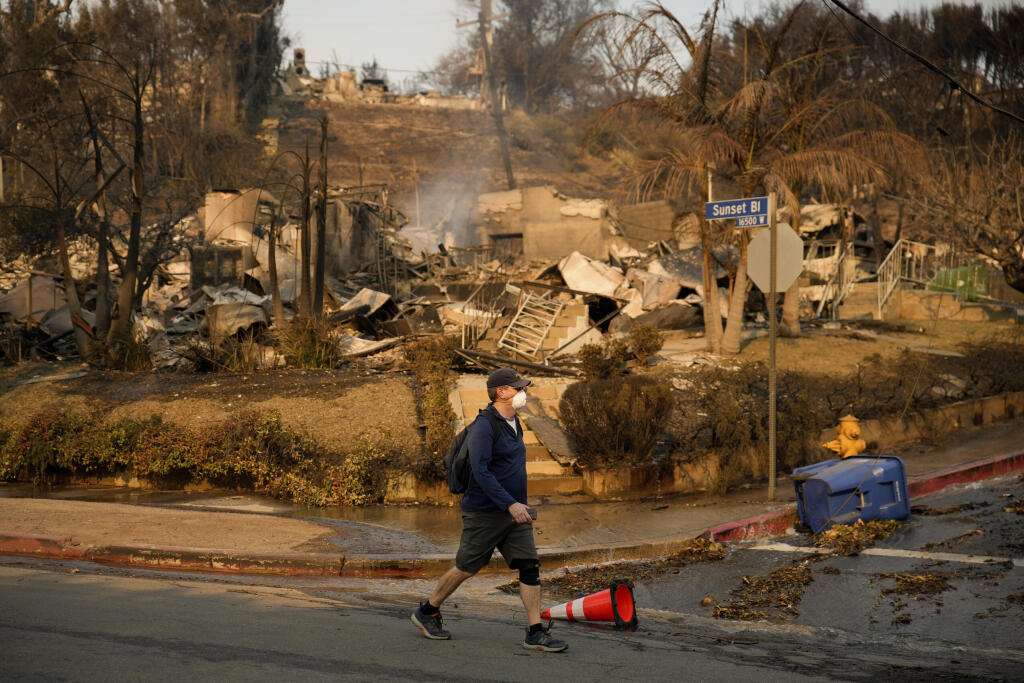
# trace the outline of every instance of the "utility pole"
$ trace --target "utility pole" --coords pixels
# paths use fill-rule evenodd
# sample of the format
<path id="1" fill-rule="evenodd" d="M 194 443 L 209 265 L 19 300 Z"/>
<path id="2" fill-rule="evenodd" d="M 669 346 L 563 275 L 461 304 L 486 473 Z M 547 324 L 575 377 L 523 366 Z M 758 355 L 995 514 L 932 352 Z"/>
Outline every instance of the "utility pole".
<path id="1" fill-rule="evenodd" d="M 769 324 L 769 441 L 768 464 L 768 501 L 775 501 L 777 446 L 777 381 L 776 358 L 777 323 L 776 306 L 777 284 L 778 230 L 776 212 L 777 194 L 773 191 L 769 194 L 768 213 L 770 236 L 770 282 L 768 302 Z"/>
<path id="2" fill-rule="evenodd" d="M 493 36 L 492 23 L 494 19 L 503 17 L 508 15 L 493 15 L 491 0 L 481 0 L 481 7 L 477 21 L 460 22 L 455 25 L 461 27 L 478 24 L 480 31 L 481 42 L 484 58 L 483 73 L 481 81 L 481 101 L 485 107 L 489 106 L 494 119 L 500 148 L 506 174 L 508 189 L 516 189 L 516 182 L 513 174 L 507 135 L 503 122 L 502 104 L 497 85 L 497 80 L 492 58 Z"/>

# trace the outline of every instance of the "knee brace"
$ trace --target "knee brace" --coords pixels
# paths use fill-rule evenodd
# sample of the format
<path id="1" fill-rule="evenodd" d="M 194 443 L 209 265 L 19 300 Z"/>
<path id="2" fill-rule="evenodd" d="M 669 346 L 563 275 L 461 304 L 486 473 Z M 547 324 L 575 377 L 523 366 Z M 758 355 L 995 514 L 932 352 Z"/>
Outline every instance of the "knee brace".
<path id="1" fill-rule="evenodd" d="M 533 560 L 525 560 L 517 563 L 520 584 L 534 586 L 539 586 L 540 582 L 539 573 L 539 563 Z"/>

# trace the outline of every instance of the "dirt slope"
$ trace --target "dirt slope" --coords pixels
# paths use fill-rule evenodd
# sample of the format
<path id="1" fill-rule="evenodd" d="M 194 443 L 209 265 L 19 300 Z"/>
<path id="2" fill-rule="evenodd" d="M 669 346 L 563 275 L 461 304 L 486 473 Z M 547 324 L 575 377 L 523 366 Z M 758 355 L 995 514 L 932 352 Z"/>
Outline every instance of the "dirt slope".
<path id="1" fill-rule="evenodd" d="M 279 145 L 281 150 L 290 149 L 302 153 L 307 137 L 315 155 L 319 141 L 319 125 L 313 117 L 326 113 L 329 119 L 329 182 L 333 185 L 352 186 L 362 184 L 386 183 L 394 189 L 395 203 L 416 223 L 416 191 L 418 179 L 421 223 L 428 226 L 440 219 L 454 199 L 508 188 L 492 117 L 484 112 L 436 109 L 413 105 L 383 104 L 334 104 L 320 101 L 315 107 L 299 109 L 283 119 Z M 536 119 L 515 111 L 506 117 L 515 179 L 520 187 L 548 184 L 569 195 L 583 197 L 615 197 L 628 190 L 628 174 L 625 166 L 611 158 L 602 159 L 587 155 L 579 157 L 576 146 L 580 132 L 554 117 L 542 116 Z"/>
<path id="2" fill-rule="evenodd" d="M 371 369 L 351 367 L 332 371 L 276 370 L 250 374 L 122 373 L 85 371 L 80 367 L 38 363 L 0 369 L 0 421 L 18 425 L 46 406 L 58 406 L 82 411 L 97 409 L 108 413 L 112 420 L 125 416 L 146 417 L 157 413 L 169 421 L 197 426 L 222 422 L 229 413 L 242 410 L 278 410 L 285 424 L 306 433 L 332 449 L 345 450 L 357 444 L 362 435 L 379 438 L 398 449 L 419 451 L 421 440 L 410 380 L 402 374 L 379 374 Z M 30 381 L 62 374 L 71 378 L 56 381 Z"/>

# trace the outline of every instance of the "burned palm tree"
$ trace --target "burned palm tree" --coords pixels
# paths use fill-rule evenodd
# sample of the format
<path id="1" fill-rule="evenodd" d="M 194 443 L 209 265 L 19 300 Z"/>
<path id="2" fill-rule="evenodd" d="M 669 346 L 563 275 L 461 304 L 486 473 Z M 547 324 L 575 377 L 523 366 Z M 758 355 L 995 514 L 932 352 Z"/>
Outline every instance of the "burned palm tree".
<path id="1" fill-rule="evenodd" d="M 824 33 L 809 44 L 797 40 L 797 28 L 806 28 L 805 3 L 796 4 L 768 25 L 734 25 L 732 35 L 719 50 L 714 44 L 717 2 L 704 18 L 699 38 L 694 38 L 665 6 L 653 4 L 638 18 L 613 11 L 594 17 L 591 22 L 616 22 L 628 28 L 621 32 L 624 45 L 634 40 L 654 38 L 662 53 L 636 68 L 644 72 L 644 95 L 617 103 L 605 113 L 605 122 L 624 107 L 641 110 L 669 143 L 659 158 L 639 163 L 634 181 L 638 193 L 647 196 L 658 193 L 671 197 L 691 191 L 708 198 L 709 187 L 721 183 L 735 186 L 744 197 L 774 192 L 799 215 L 799 197 L 804 190 L 843 192 L 863 182 L 879 182 L 886 177 L 878 153 L 893 155 L 913 145 L 910 139 L 895 133 L 885 116 L 837 82 L 828 83 L 824 68 L 840 53 Z M 749 234 L 713 228 L 701 218 L 702 243 L 704 247 L 705 323 L 710 351 L 738 354 L 748 285 L 746 269 Z M 736 247 L 737 261 L 732 269 L 727 322 L 722 334 L 710 247 L 729 242 Z M 677 54 L 689 55 L 689 62 L 679 61 Z"/>

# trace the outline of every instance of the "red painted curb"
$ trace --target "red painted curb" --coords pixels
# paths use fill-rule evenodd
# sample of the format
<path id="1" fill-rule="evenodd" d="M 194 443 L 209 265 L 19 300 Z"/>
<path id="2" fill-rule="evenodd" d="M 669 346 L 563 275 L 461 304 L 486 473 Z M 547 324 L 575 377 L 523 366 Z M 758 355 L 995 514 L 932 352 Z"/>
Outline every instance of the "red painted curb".
<path id="1" fill-rule="evenodd" d="M 1006 454 L 983 460 L 912 478 L 908 482 L 908 493 L 911 498 L 921 496 L 939 491 L 956 484 L 970 483 L 980 481 L 1024 469 L 1024 450 Z"/>
<path id="2" fill-rule="evenodd" d="M 107 565 L 155 569 L 225 573 L 265 574 L 291 576 L 340 576 L 346 561 L 344 555 L 303 553 L 262 553 L 216 549 L 205 549 L 147 545 L 90 547 L 85 553 L 83 559 Z"/>
<path id="3" fill-rule="evenodd" d="M 85 549 L 72 546 L 70 537 L 0 531 L 0 554 L 11 555 L 26 555 L 30 556 L 77 559 L 85 553 Z"/>
<path id="4" fill-rule="evenodd" d="M 725 523 L 706 530 L 701 536 L 719 542 L 730 542 L 753 538 L 757 538 L 781 534 L 792 528 L 797 521 L 797 509 L 795 504 L 791 504 L 782 508 L 741 520 Z"/>

